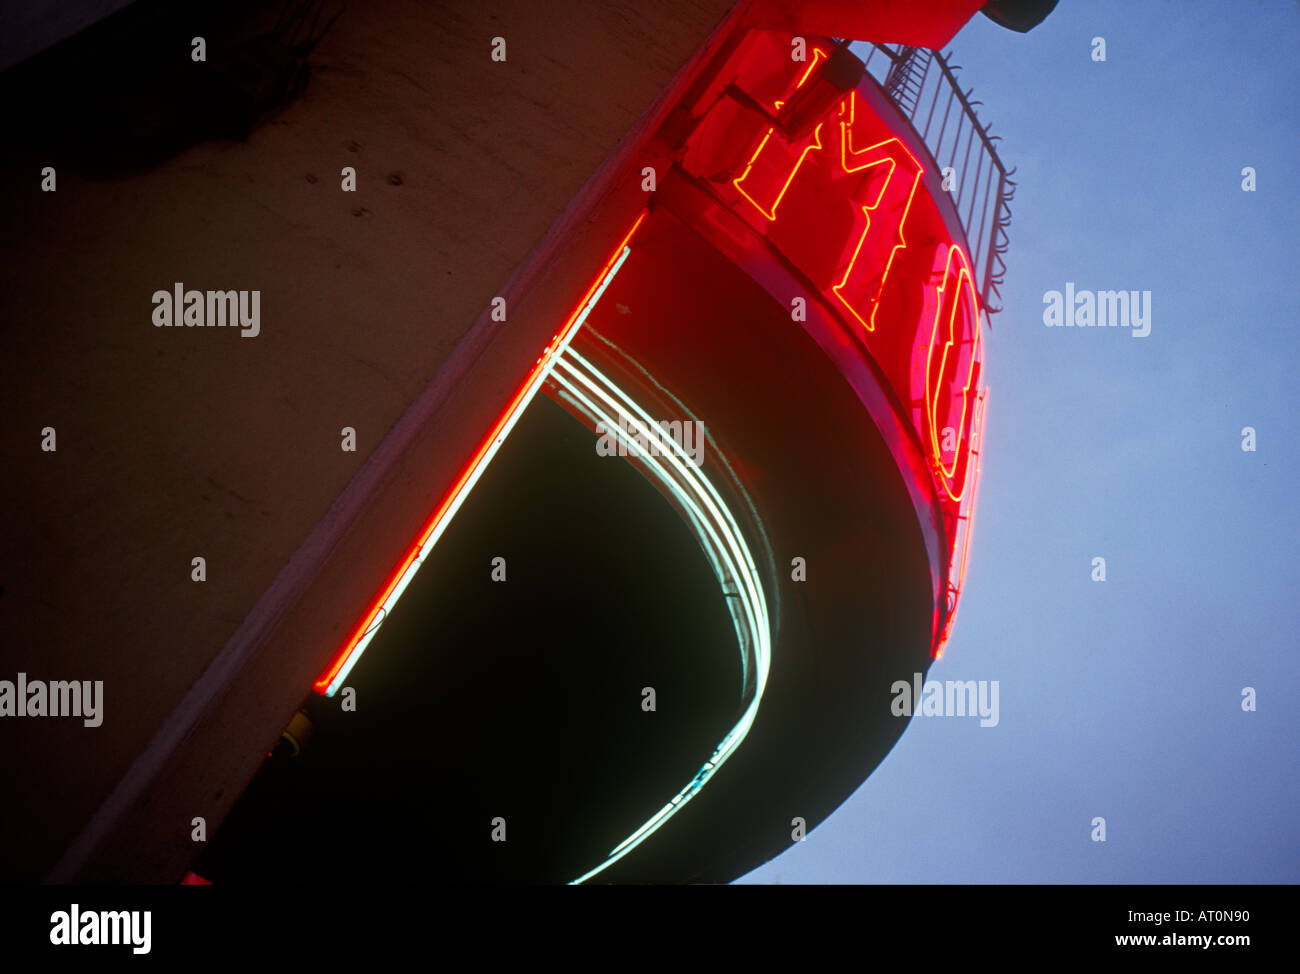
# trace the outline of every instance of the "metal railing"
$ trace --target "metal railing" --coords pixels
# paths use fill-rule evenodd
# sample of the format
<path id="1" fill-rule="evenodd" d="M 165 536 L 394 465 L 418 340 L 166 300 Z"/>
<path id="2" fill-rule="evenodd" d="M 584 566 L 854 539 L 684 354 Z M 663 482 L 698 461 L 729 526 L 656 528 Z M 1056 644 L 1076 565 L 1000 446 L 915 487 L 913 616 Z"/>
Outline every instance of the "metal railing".
<path id="1" fill-rule="evenodd" d="M 931 153 L 965 231 L 979 285 L 981 305 L 990 315 L 1001 310 L 1000 291 L 1006 269 L 1003 259 L 1009 244 L 1007 229 L 1011 218 L 1010 203 L 1017 185 L 997 154 L 995 144 L 1001 137 L 989 135 L 990 126 L 980 123 L 975 108 L 983 103 L 971 100 L 973 89 L 963 91 L 956 77 L 957 65 L 938 51 L 899 45 L 874 44 L 865 48 L 865 68 L 912 126 Z"/>

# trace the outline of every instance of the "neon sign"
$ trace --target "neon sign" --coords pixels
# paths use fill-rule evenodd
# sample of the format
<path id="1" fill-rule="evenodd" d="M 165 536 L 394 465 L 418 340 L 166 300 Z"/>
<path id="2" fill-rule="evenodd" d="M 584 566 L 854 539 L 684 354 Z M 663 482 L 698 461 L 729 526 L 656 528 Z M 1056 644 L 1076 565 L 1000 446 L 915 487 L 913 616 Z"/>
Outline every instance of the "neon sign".
<path id="1" fill-rule="evenodd" d="M 924 170 L 898 138 L 890 138 L 857 152 L 852 147 L 852 137 L 856 108 L 856 93 L 851 93 L 848 102 L 848 119 L 840 121 L 841 141 L 841 165 L 846 173 L 853 173 L 870 167 L 888 165 L 880 191 L 874 201 L 862 204 L 861 210 L 866 222 L 840 283 L 831 288 L 835 295 L 867 331 L 874 331 L 880 298 L 896 256 L 907 245 L 903 231 Z M 894 234 L 899 241 L 892 246 L 879 277 L 868 276 L 870 264 L 859 260 L 872 228 L 872 213 L 879 213 L 884 220 L 890 212 L 899 212 L 896 201 L 906 196 L 894 226 Z M 864 297 L 871 314 L 864 319 L 859 309 Z M 889 193 L 895 205 L 891 207 L 881 206 Z M 904 168 L 905 177 L 894 180 L 899 166 Z M 861 162 L 850 167 L 850 157 Z M 878 230 L 877 239 L 886 235 Z"/>
<path id="2" fill-rule="evenodd" d="M 942 249 L 942 274 L 937 261 L 922 265 L 936 236 L 947 235 L 930 204 L 918 235 L 916 202 L 926 170 L 911 149 L 866 107 L 855 89 L 833 103 L 807 134 L 788 138 L 773 114 L 753 132 L 754 147 L 725 184 L 734 194 L 723 200 L 818 285 L 847 324 L 858 329 L 903 401 L 914 403 L 914 427 L 928 455 L 941 505 L 960 528 L 950 531 L 950 595 L 955 598 L 964 572 L 974 490 L 970 486 L 983 413 L 980 307 L 965 246 L 952 241 Z M 642 213 L 541 355 L 489 433 L 314 687 L 328 696 L 336 692 L 462 503 L 625 259 L 631 239 L 647 216 Z M 751 58 L 749 84 L 767 91 L 763 101 L 778 113 L 829 59 L 826 49 L 814 47 L 812 62 L 783 85 L 763 63 Z M 852 222 L 836 237 L 799 185 L 810 181 L 826 206 L 850 206 Z M 925 291 L 910 314 L 903 295 L 909 289 Z M 954 450 L 945 450 L 940 442 L 949 428 L 958 437 Z M 941 648 L 951 620 L 935 642 Z M 838 134 L 839 152 L 826 144 Z M 922 388 L 907 389 L 909 374 Z M 915 250 L 917 259 L 899 259 Z M 891 354 L 903 364 L 885 362 Z"/>
<path id="3" fill-rule="evenodd" d="M 979 322 L 973 311 L 977 306 L 971 274 L 964 252 L 957 244 L 948 247 L 943 277 L 937 288 L 938 299 L 926 359 L 926 410 L 929 439 L 940 485 L 952 501 L 962 501 L 969 465 L 971 398 L 978 393 L 980 357 L 980 332 L 977 326 L 963 338 L 958 325 L 958 313 L 964 306 L 969 312 L 962 320 Z M 940 444 L 941 426 L 940 417 L 941 399 L 947 399 L 950 414 L 954 406 L 959 406 L 957 421 L 953 426 L 960 442 L 966 443 L 969 449 L 955 451 L 951 464 L 945 464 Z M 942 339 L 943 348 L 936 360 L 935 354 L 940 342 L 940 323 L 945 306 L 949 309 Z M 964 370 L 965 376 L 960 392 L 954 392 L 955 384 Z M 963 357 L 967 368 L 960 369 Z M 960 466 L 961 476 L 956 475 Z"/>
<path id="4" fill-rule="evenodd" d="M 793 145 L 783 138 L 772 144 L 775 127 L 769 127 L 749 160 L 744 172 L 733 181 L 733 186 L 768 220 L 776 220 L 776 210 L 810 152 L 821 148 L 820 134 L 823 125 L 818 123 L 811 135 Z M 775 100 L 772 106 L 779 111 L 793 92 L 801 89 L 812 73 L 826 56 L 826 51 L 814 48 L 814 56 L 811 63 L 784 98 Z M 758 196 L 752 194 L 743 186 L 747 181 Z M 780 173 L 789 170 L 785 178 L 780 179 Z M 759 167 L 758 172 L 754 172 L 756 163 Z"/>
<path id="5" fill-rule="evenodd" d="M 968 255 L 930 199 L 918 221 L 915 205 L 926 170 L 904 138 L 870 109 L 859 87 L 835 101 L 807 135 L 788 137 L 776 115 L 753 136 L 757 142 L 729 184 L 736 196 L 718 195 L 818 287 L 846 325 L 857 330 L 902 401 L 913 403 L 913 425 L 928 457 L 938 500 L 949 523 L 948 618 L 935 638 L 935 655 L 946 641 L 967 558 L 980 434 L 983 417 L 983 368 L 979 302 Z M 775 112 L 829 60 L 826 49 L 814 48 L 813 61 L 772 100 L 775 44 L 758 38 L 747 57 L 740 57 L 733 87 L 746 93 L 737 103 L 742 111 L 716 115 L 723 130 L 708 133 L 718 143 L 752 117 L 762 90 Z M 852 208 L 852 224 L 842 215 L 845 205 Z"/>

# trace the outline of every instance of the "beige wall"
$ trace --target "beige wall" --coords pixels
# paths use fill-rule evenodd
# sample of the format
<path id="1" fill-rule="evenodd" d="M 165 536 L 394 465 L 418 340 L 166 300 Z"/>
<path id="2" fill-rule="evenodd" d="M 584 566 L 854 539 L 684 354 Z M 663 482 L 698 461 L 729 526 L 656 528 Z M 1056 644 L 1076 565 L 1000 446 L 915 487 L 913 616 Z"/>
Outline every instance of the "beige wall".
<path id="1" fill-rule="evenodd" d="M 652 104 L 725 17 L 732 0 L 415 3 L 378 0 L 351 5 L 312 59 L 319 66 L 304 97 L 243 143 L 204 143 L 138 178 L 92 182 L 61 171 L 56 194 L 38 192 L 41 152 L 20 149 L 4 161 L 0 275 L 0 464 L 0 678 L 104 680 L 104 725 L 93 730 L 70 718 L 0 720 L 0 772 L 7 787 L 1 878 L 36 879 L 78 838 L 55 876 L 172 881 L 189 854 L 189 817 L 220 820 L 328 656 L 573 300 L 642 198 L 625 173 Z M 195 288 L 261 289 L 261 335 L 246 339 L 229 329 L 154 329 L 149 295 L 178 281 Z M 508 327 L 493 332 L 482 316 L 497 293 L 514 299 Z M 357 167 L 358 192 L 340 192 L 339 169 Z M 340 427 L 357 428 L 358 452 L 340 451 Z M 39 451 L 43 426 L 57 428 L 57 453 Z M 489 60 L 490 38 L 506 37 L 508 61 Z M 207 582 L 190 581 L 190 558 L 207 558 Z M 551 261 L 564 234 L 566 261 Z"/>

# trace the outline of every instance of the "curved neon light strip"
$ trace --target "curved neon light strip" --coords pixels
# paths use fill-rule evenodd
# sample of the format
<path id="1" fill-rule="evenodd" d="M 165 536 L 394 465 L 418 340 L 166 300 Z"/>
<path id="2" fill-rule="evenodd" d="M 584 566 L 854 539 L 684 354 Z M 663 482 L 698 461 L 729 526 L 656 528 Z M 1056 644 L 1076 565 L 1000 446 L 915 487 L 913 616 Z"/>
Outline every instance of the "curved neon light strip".
<path id="1" fill-rule="evenodd" d="M 966 511 L 962 518 L 964 522 L 961 533 L 961 542 L 957 545 L 961 555 L 955 562 L 955 571 L 952 585 L 955 598 L 959 597 L 964 584 L 968 552 L 973 529 L 977 494 L 982 467 L 981 452 L 981 444 L 984 427 L 984 418 L 987 406 L 988 386 L 981 390 L 978 398 L 975 417 L 971 435 L 970 456 L 975 465 L 972 477 L 970 491 L 967 497 Z"/>
<path id="2" fill-rule="evenodd" d="M 973 286 L 973 278 L 963 249 L 957 244 L 951 244 L 946 261 L 944 277 L 937 290 L 939 295 L 926 358 L 926 381 L 928 386 L 931 370 L 931 359 L 938 341 L 940 316 L 949 294 L 947 289 L 952 278 L 953 257 L 957 256 L 961 265 L 957 273 L 947 328 L 947 337 L 940 360 L 933 390 L 927 390 L 926 403 L 930 442 L 941 485 L 951 500 L 961 502 L 969 476 L 970 432 L 966 425 L 975 377 L 975 367 L 980 358 L 979 304 Z M 966 461 L 963 465 L 962 483 L 955 493 L 951 482 L 961 460 L 962 449 L 955 450 L 951 471 L 944 465 L 939 440 L 937 414 L 949 352 L 959 341 L 957 333 L 957 318 L 961 303 L 963 283 L 968 294 L 973 321 L 973 336 L 959 342 L 973 341 L 966 380 L 961 393 L 962 405 L 957 431 L 966 430 L 965 445 Z"/>
<path id="3" fill-rule="evenodd" d="M 728 576 L 737 584 L 740 606 L 732 609 L 743 653 L 748 645 L 753 653 L 753 693 L 743 714 L 695 775 L 675 796 L 608 854 L 605 860 L 572 882 L 581 885 L 625 856 L 661 827 L 698 792 L 744 740 L 757 715 L 770 670 L 771 638 L 766 602 L 753 559 L 737 523 L 710 482 L 690 463 L 684 461 L 675 442 L 664 437 L 650 416 L 575 351 L 569 350 L 552 377 L 563 390 L 609 430 L 626 440 L 629 451 L 640 458 L 689 513 L 694 524 L 703 529 L 699 537 L 711 559 L 724 570 L 718 572 L 725 591 Z M 634 434 L 654 445 L 650 455 L 641 450 L 635 440 L 628 437 L 614 417 L 621 414 Z"/>
<path id="4" fill-rule="evenodd" d="M 969 549 L 974 526 L 977 494 L 982 466 L 981 447 L 988 391 L 986 386 L 980 390 L 971 433 L 970 462 L 974 462 L 975 468 L 971 476 L 970 489 L 966 496 L 965 513 L 959 515 L 958 539 L 954 544 L 954 551 L 950 565 L 948 582 L 951 599 L 946 622 L 936 641 L 932 656 L 936 659 L 941 658 L 945 647 L 951 636 L 958 604 L 964 584 Z"/>
<path id="5" fill-rule="evenodd" d="M 634 440 L 628 440 L 629 452 L 643 460 L 651 471 L 682 504 L 685 511 L 702 530 L 701 541 L 725 586 L 726 579 L 745 583 L 741 597 L 744 620 L 737 628 L 742 650 L 762 644 L 770 647 L 770 631 L 765 634 L 766 643 L 753 635 L 761 629 L 767 630 L 766 601 L 757 577 L 753 559 L 729 510 L 708 481 L 691 463 L 681 460 L 676 443 L 662 438 L 657 425 L 640 407 L 581 355 L 570 349 L 559 364 L 562 370 L 553 377 L 592 415 L 607 425 L 611 432 L 624 432 L 610 419 L 609 407 L 625 416 L 633 412 L 641 418 L 628 424 L 636 431 L 649 430 L 647 440 L 654 443 L 661 457 L 645 455 Z M 596 395 L 604 406 L 594 403 L 574 388 L 574 382 Z M 660 458 L 668 458 L 668 467 L 659 462 Z M 756 658 L 755 670 L 763 669 Z M 586 369 L 590 375 L 584 375 L 578 368 Z"/>
<path id="6" fill-rule="evenodd" d="M 447 527 L 516 423 L 521 414 L 548 376 L 576 332 L 586 320 L 630 253 L 629 242 L 648 214 L 642 211 L 565 323 L 546 346 L 508 405 L 406 555 L 348 640 L 314 684 L 314 690 L 326 696 L 333 696 L 340 687 Z"/>

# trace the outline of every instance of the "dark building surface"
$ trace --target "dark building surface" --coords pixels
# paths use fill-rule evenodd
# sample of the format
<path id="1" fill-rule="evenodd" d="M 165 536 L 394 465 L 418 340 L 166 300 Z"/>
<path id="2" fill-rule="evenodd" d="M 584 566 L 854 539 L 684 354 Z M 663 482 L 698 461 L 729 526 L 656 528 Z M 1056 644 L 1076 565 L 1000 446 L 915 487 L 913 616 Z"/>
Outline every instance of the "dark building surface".
<path id="1" fill-rule="evenodd" d="M 85 67 L 157 55 L 100 25 L 107 50 L 85 62 L 81 36 L 4 76 L 4 100 L 16 118 L 4 164 L 0 281 L 6 374 L 1 385 L 4 527 L 0 534 L 0 656 L 5 674 L 105 681 L 106 718 L 96 730 L 65 721 L 0 724 L 0 774 L 20 785 L 5 810 L 5 828 L 25 841 L 5 844 L 4 876 L 33 880 L 49 869 L 171 717 L 186 724 L 215 705 L 213 692 L 176 710 L 225 645 L 242 650 L 221 664 L 237 670 L 278 624 L 358 514 L 344 491 L 360 471 L 374 483 L 404 445 L 400 435 L 383 456 L 374 449 L 423 392 L 421 423 L 439 412 L 432 463 L 456 467 L 590 274 L 580 241 L 574 244 L 575 271 L 541 259 L 548 229 L 590 203 L 580 192 L 731 7 L 730 0 L 655 4 L 425 4 L 387 0 L 350 6 L 311 56 L 317 68 L 301 96 L 243 142 L 208 141 L 128 178 L 91 178 L 38 138 L 84 105 L 62 99 L 110 90 L 117 74 Z M 425 516 L 427 486 L 452 473 L 406 473 L 407 499 L 384 501 L 357 539 L 374 562 L 356 561 L 308 614 L 324 628 L 270 652 L 279 662 L 247 679 L 252 700 L 236 704 L 209 746 L 187 741 L 209 799 L 175 809 L 174 853 L 185 848 L 191 815 L 219 818 L 333 647 L 332 628 L 351 624 L 409 530 L 405 519 Z M 179 281 L 191 288 L 260 289 L 262 324 L 256 339 L 228 329 L 154 329 L 150 295 Z M 499 293 L 512 298 L 531 280 L 537 314 L 515 303 L 510 343 L 482 354 L 495 326 L 483 324 L 455 359 L 452 354 Z M 180 739 L 167 733 L 121 800 L 132 804 Z M 159 877 L 132 855 L 109 874 Z M 140 827 L 164 845 L 174 841 L 165 820 Z M 57 192 L 41 193 L 41 168 L 57 168 Z M 41 429 L 56 428 L 58 452 L 41 453 Z M 357 192 L 340 191 L 343 166 L 357 169 Z M 357 453 L 339 449 L 344 426 L 357 429 Z M 491 38 L 506 36 L 507 61 L 491 61 Z M 207 559 L 208 581 L 190 581 L 194 556 Z"/>

